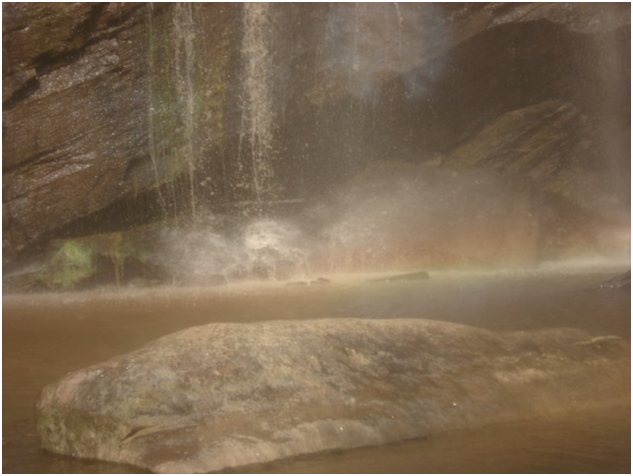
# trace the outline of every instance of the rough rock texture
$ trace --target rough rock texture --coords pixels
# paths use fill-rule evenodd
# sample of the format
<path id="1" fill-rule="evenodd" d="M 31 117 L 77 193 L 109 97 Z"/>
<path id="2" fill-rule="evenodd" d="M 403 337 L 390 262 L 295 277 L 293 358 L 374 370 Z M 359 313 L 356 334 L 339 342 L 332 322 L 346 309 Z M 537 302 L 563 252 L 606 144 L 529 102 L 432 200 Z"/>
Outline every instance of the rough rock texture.
<path id="1" fill-rule="evenodd" d="M 542 259 L 561 257 L 567 252 L 573 253 L 574 248 L 603 249 L 611 247 L 600 235 L 597 230 L 626 224 L 625 206 L 619 201 L 622 197 L 614 183 L 614 171 L 596 166 L 596 158 L 600 155 L 597 139 L 597 126 L 573 104 L 557 100 L 550 100 L 503 114 L 441 159 L 442 167 L 486 169 L 514 186 L 515 193 L 522 190 L 527 201 L 523 211 L 514 206 L 516 222 L 532 222 L 532 236 L 519 229 L 514 244 L 520 247 L 528 243 L 534 252 L 533 258 Z"/>
<path id="2" fill-rule="evenodd" d="M 182 121 L 178 109 L 181 105 L 175 91 L 182 87 L 174 70 L 182 71 L 182 64 L 175 64 L 177 34 L 174 24 L 174 7 L 133 3 L 56 3 L 8 3 L 3 6 L 3 242 L 5 259 L 45 239 L 52 238 L 81 219 L 107 211 L 96 220 L 75 227 L 74 234 L 116 230 L 162 214 L 166 195 L 171 199 L 169 206 L 174 209 L 177 198 L 187 203 L 182 177 L 187 163 L 182 153 Z M 208 8 L 196 17 L 206 35 L 197 40 L 203 45 L 195 60 L 201 64 L 195 73 L 209 87 L 195 97 L 201 111 L 195 125 L 217 137 L 222 124 L 223 82 L 231 49 L 225 28 L 218 28 L 232 9 L 228 7 Z M 197 155 L 215 153 L 222 146 L 220 139 L 196 147 Z"/>
<path id="3" fill-rule="evenodd" d="M 423 320 L 323 320 L 296 322 L 269 322 L 253 324 L 213 324 L 189 329 L 157 340 L 138 350 L 72 374 L 44 389 L 38 405 L 38 429 L 44 449 L 64 454 L 129 463 L 160 472 L 205 472 L 324 450 L 376 445 L 452 429 L 628 401 L 630 390 L 630 343 L 615 337 L 593 337 L 582 331 L 563 329 L 529 333 L 498 334 L 470 327 Z"/>
<path id="4" fill-rule="evenodd" d="M 3 91 L 3 241 L 10 251 L 14 251 L 29 245 L 45 233 L 59 228 L 79 217 L 95 212 L 130 190 L 133 184 L 135 166 L 145 160 L 148 154 L 146 129 L 145 36 L 142 28 L 144 13 L 138 4 L 28 4 L 8 3 L 3 9 L 3 78 L 10 78 Z"/>

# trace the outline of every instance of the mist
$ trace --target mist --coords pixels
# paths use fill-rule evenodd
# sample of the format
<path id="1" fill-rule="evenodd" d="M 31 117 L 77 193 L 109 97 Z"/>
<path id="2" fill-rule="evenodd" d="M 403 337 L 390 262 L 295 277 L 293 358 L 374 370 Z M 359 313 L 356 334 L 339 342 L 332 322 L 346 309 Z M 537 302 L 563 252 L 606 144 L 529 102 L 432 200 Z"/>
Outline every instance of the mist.
<path id="1" fill-rule="evenodd" d="M 165 3 L 4 3 L 3 16 L 3 470 L 7 472 L 143 472 L 180 473 L 237 472 L 624 473 L 630 471 L 630 262 L 631 251 L 630 4 L 514 3 Z"/>

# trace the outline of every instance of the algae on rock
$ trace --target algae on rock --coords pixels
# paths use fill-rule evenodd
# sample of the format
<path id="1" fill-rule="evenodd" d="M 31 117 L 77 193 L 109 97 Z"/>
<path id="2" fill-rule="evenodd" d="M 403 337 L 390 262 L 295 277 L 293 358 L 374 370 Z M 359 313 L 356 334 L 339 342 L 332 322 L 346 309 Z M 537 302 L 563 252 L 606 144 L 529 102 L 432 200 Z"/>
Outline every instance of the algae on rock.
<path id="1" fill-rule="evenodd" d="M 71 240 L 64 243 L 53 255 L 47 268 L 40 273 L 40 280 L 50 288 L 59 289 L 68 289 L 74 287 L 94 274 L 96 270 L 94 263 L 94 254 L 92 249 L 84 244 Z"/>

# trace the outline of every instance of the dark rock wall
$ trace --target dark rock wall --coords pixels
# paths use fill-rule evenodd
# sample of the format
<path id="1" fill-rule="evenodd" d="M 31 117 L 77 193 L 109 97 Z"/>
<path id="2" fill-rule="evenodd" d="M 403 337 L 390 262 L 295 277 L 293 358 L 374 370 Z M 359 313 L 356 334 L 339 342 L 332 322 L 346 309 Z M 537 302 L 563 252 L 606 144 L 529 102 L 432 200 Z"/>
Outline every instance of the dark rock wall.
<path id="1" fill-rule="evenodd" d="M 136 166 L 147 160 L 149 153 L 146 130 L 147 112 L 145 10 L 140 4 L 45 4 L 7 3 L 3 8 L 3 248 L 16 252 L 75 219 L 98 211 L 133 188 Z"/>
<path id="2" fill-rule="evenodd" d="M 318 47 L 305 53 L 306 70 L 312 73 L 303 77 L 304 85 L 287 107 L 289 135 L 286 144 L 293 180 L 288 187 L 294 194 L 322 192 L 342 178 L 359 176 L 371 161 L 402 161 L 457 171 L 473 167 L 506 180 L 517 193 L 526 195 L 528 213 L 520 206 L 515 215 L 531 222 L 517 227 L 533 229 L 532 221 L 537 223 L 537 233 L 530 233 L 529 242 L 515 239 L 518 249 L 536 248 L 535 259 L 550 259 L 585 251 L 609 248 L 613 244 L 608 230 L 629 228 L 630 218 L 630 6 L 621 4 L 571 4 L 401 5 L 398 13 L 393 5 L 332 6 L 320 25 L 313 22 Z M 339 50 L 327 57 L 328 34 L 355 51 L 344 66 L 337 63 Z M 401 44 L 408 44 L 424 43 L 423 51 L 403 50 Z M 407 18 L 424 27 L 417 31 Z M 501 230 L 518 226 L 508 223 Z M 340 20 L 332 26 L 332 17 Z"/>

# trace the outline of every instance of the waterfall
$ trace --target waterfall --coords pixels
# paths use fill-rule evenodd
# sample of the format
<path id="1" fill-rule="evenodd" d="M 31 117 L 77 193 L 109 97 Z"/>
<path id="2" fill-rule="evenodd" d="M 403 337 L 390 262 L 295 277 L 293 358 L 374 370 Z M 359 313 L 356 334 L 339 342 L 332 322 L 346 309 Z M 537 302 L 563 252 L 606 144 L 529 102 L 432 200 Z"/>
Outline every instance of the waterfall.
<path id="1" fill-rule="evenodd" d="M 195 54 L 194 46 L 195 28 L 193 17 L 193 4 L 189 2 L 177 2 L 174 6 L 173 24 L 174 32 L 177 91 L 177 102 L 180 109 L 179 113 L 182 120 L 183 133 L 182 159 L 187 169 L 189 181 L 189 196 L 192 220 L 196 221 L 196 199 L 194 183 L 196 160 L 194 156 L 194 132 L 195 126 L 194 103 L 194 86 L 193 73 Z"/>
<path id="2" fill-rule="evenodd" d="M 194 5 L 189 2 L 179 2 L 170 7 L 169 14 L 157 15 L 151 3 L 148 8 L 149 20 L 149 58 L 148 62 L 150 82 L 149 89 L 150 106 L 149 111 L 149 138 L 154 177 L 160 201 L 165 213 L 171 208 L 176 213 L 187 201 L 192 220 L 196 220 L 197 203 L 195 189 L 196 167 L 200 159 L 195 148 L 197 129 L 195 97 L 198 93 L 195 72 L 196 48 L 195 50 L 196 30 L 194 22 Z M 162 191 L 164 184 L 168 184 L 172 199 L 167 199 Z M 184 185 L 176 178 L 184 174 L 187 179 Z M 167 206 L 171 200 L 171 207 Z"/>
<path id="3" fill-rule="evenodd" d="M 273 52 L 272 44 L 274 40 L 273 7 L 267 3 L 244 3 L 243 26 L 242 55 L 244 59 L 244 82 L 241 106 L 242 114 L 239 135 L 238 160 L 238 187 L 248 192 L 255 202 L 256 207 L 261 206 L 263 202 L 275 199 L 278 191 L 275 186 L 273 163 L 275 156 L 275 124 L 277 119 L 273 93 L 275 67 L 272 56 Z"/>
<path id="4" fill-rule="evenodd" d="M 229 124 L 223 121 L 227 78 L 214 73 L 213 69 L 226 71 L 228 59 L 212 55 L 214 42 L 226 40 L 205 29 L 211 20 L 204 8 L 189 2 L 182 2 L 163 7 L 149 6 L 150 144 L 154 174 L 162 205 L 173 205 L 174 213 L 189 212 L 193 222 L 197 221 L 207 199 L 215 195 L 208 184 L 228 181 L 219 188 L 233 191 L 222 199 L 239 200 L 245 212 L 261 212 L 264 204 L 279 198 L 279 190 L 273 169 L 277 153 L 275 142 L 278 130 L 279 108 L 276 99 L 279 87 L 275 59 L 277 43 L 274 6 L 264 3 L 245 3 L 241 9 L 242 35 L 238 44 L 240 79 L 238 98 L 239 120 L 231 131 L 224 128 Z M 220 143 L 230 137 L 236 138 L 237 156 L 231 159 L 230 170 L 219 170 L 217 164 L 225 159 L 212 154 L 222 149 Z"/>
<path id="5" fill-rule="evenodd" d="M 161 172 L 159 166 L 159 161 L 162 156 L 158 143 L 157 137 L 160 125 L 158 119 L 159 115 L 157 111 L 156 95 L 157 91 L 154 82 L 156 75 L 157 67 L 156 62 L 157 58 L 156 47 L 156 27 L 154 21 L 154 4 L 149 2 L 147 11 L 148 13 L 148 40 L 149 44 L 148 49 L 148 66 L 150 82 L 148 89 L 149 99 L 148 122 L 148 132 L 150 155 L 154 176 L 154 180 L 159 200 L 163 209 L 166 210 L 167 206 L 166 200 L 161 191 Z"/>
<path id="6" fill-rule="evenodd" d="M 436 7 L 414 3 L 407 4 L 391 3 L 337 3 L 332 6 L 326 27 L 323 67 L 334 73 L 346 78 L 349 93 L 366 101 L 372 101 L 383 84 L 399 76 L 405 79 L 420 68 L 428 59 L 444 50 L 444 36 L 438 28 L 433 29 L 441 17 Z"/>

